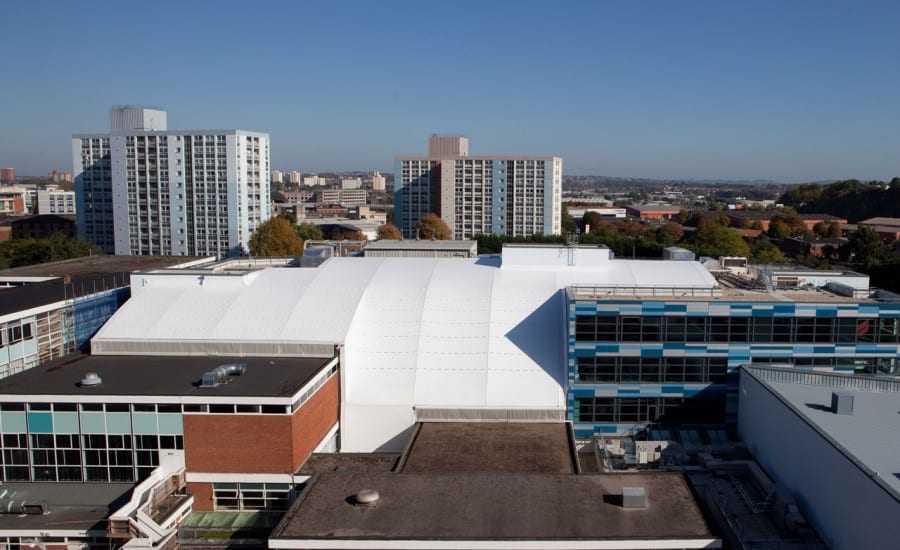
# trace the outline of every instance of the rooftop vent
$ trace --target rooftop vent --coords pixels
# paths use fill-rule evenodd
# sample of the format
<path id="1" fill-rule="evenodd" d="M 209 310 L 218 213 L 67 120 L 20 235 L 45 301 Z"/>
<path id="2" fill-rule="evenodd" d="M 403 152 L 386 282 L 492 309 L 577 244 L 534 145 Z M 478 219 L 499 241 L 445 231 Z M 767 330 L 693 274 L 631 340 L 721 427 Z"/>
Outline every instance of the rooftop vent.
<path id="1" fill-rule="evenodd" d="M 80 387 L 92 387 L 100 385 L 102 383 L 102 379 L 95 372 L 91 372 L 85 374 L 84 378 L 80 382 Z"/>
<path id="2" fill-rule="evenodd" d="M 357 506 L 364 507 L 376 507 L 380 496 L 378 492 L 372 489 L 361 489 L 354 497 L 354 502 Z"/>
<path id="3" fill-rule="evenodd" d="M 248 366 L 244 363 L 231 363 L 216 367 L 216 368 L 203 374 L 200 385 L 200 387 L 209 388 L 217 386 L 228 381 L 232 375 L 240 375 L 245 373 Z"/>
<path id="4" fill-rule="evenodd" d="M 622 487 L 622 504 L 623 508 L 647 508 L 646 495 L 644 487 Z"/>
<path id="5" fill-rule="evenodd" d="M 853 413 L 854 396 L 849 392 L 843 391 L 836 391 L 832 393 L 831 409 L 834 414 L 845 415 L 852 415 Z"/>

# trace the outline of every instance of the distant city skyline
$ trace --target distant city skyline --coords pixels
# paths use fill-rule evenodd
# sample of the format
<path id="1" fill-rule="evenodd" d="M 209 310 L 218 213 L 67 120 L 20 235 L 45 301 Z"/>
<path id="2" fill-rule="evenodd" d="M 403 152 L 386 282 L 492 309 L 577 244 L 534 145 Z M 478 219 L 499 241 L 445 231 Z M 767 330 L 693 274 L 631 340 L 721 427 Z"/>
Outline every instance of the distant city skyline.
<path id="1" fill-rule="evenodd" d="M 566 159 L 565 174 L 661 179 L 811 181 L 852 178 L 889 180 L 900 175 L 900 111 L 897 107 L 899 37 L 894 28 L 900 12 L 897 2 L 871 1 L 850 5 L 840 2 L 678 3 L 655 1 L 618 5 L 596 2 L 547 3 L 525 9 L 506 3 L 457 2 L 451 7 L 408 2 L 263 3 L 248 17 L 245 3 L 187 4 L 163 0 L 149 12 L 141 6 L 96 1 L 85 4 L 9 2 L 3 6 L 5 55 L 0 58 L 4 84 L 0 89 L 0 166 L 16 168 L 16 174 L 38 176 L 69 168 L 73 132 L 102 132 L 109 107 L 120 104 L 160 105 L 178 122 L 172 129 L 228 127 L 268 132 L 272 142 L 272 166 L 310 173 L 377 170 L 389 174 L 395 157 L 425 155 L 425 141 L 432 133 L 465 135 L 487 155 L 559 155 Z M 103 12 L 104 33 L 95 32 L 97 12 Z"/>

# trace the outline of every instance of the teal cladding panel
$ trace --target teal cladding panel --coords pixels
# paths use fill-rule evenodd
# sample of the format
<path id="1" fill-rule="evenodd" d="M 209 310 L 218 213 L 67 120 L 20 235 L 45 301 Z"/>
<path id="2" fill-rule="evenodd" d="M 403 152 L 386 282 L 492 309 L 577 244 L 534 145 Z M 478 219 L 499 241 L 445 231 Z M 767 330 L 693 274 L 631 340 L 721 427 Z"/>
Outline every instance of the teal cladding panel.
<path id="1" fill-rule="evenodd" d="M 35 433 L 48 434 L 53 433 L 53 417 L 51 412 L 27 412 L 28 430 L 29 433 Z"/>

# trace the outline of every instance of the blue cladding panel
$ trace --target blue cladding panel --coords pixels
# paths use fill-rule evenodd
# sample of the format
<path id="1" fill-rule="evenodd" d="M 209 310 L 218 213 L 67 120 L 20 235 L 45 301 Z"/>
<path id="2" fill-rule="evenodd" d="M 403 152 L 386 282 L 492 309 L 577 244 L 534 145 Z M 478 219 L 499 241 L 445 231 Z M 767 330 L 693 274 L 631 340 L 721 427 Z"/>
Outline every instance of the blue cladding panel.
<path id="1" fill-rule="evenodd" d="M 158 419 L 159 433 L 163 435 L 183 435 L 183 422 L 181 414 L 159 414 Z"/>
<path id="2" fill-rule="evenodd" d="M 26 412 L 10 411 L 0 412 L 0 425 L 2 425 L 3 433 L 25 433 L 27 430 Z"/>
<path id="3" fill-rule="evenodd" d="M 105 420 L 105 415 L 101 412 L 81 412 L 81 422 L 82 432 L 86 434 L 102 434 L 106 433 Z"/>
<path id="4" fill-rule="evenodd" d="M 596 384 L 576 382 L 577 368 L 576 357 L 604 356 L 681 357 L 714 357 L 727 359 L 727 370 L 732 373 L 741 365 L 752 362 L 753 358 L 774 358 L 779 362 L 790 362 L 794 356 L 813 358 L 843 357 L 847 359 L 877 356 L 900 358 L 900 347 L 894 344 L 856 343 L 764 343 L 738 342 L 718 343 L 650 342 L 646 343 L 590 342 L 574 342 L 574 315 L 616 316 L 623 315 L 707 316 L 758 317 L 762 318 L 781 317 L 881 317 L 900 318 L 900 304 L 828 304 L 755 302 L 667 302 L 655 298 L 642 303 L 638 300 L 624 301 L 606 300 L 569 302 L 569 347 L 569 368 L 568 416 L 572 419 L 577 397 L 655 397 L 660 396 L 671 397 L 718 396 L 722 399 L 727 421 L 735 421 L 738 399 L 736 387 L 723 384 L 690 384 L 668 383 L 618 384 L 612 383 Z M 595 424 L 577 423 L 576 428 L 578 434 L 612 433 L 617 430 L 616 424 Z M 853 366 L 847 364 L 833 367 L 820 367 L 816 369 L 853 373 Z M 727 378 L 729 384 L 737 384 L 733 374 Z"/>
<path id="5" fill-rule="evenodd" d="M 128 434 L 132 432 L 130 414 L 128 413 L 106 413 L 106 421 L 108 434 Z"/>
<path id="6" fill-rule="evenodd" d="M 79 433 L 78 413 L 74 412 L 54 412 L 53 415 L 54 433 L 69 434 Z"/>
<path id="7" fill-rule="evenodd" d="M 48 434 L 53 433 L 53 422 L 52 413 L 48 412 L 27 412 L 28 428 L 29 433 L 39 433 Z"/>
<path id="8" fill-rule="evenodd" d="M 153 435 L 157 434 L 157 430 L 156 413 L 134 413 L 133 418 L 132 418 L 134 434 L 149 435 Z"/>
<path id="9" fill-rule="evenodd" d="M 76 302 L 74 307 L 75 341 L 77 349 L 86 349 L 90 339 L 112 315 L 130 296 L 130 286 L 125 286 L 114 290 L 91 295 Z"/>

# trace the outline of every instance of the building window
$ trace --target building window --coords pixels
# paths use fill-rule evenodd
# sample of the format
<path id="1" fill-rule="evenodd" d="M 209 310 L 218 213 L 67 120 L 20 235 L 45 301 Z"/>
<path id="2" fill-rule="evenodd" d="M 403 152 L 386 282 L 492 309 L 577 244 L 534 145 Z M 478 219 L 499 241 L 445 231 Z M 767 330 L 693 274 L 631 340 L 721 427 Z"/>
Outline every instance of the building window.
<path id="1" fill-rule="evenodd" d="M 699 342 L 719 343 L 742 342 L 769 343 L 900 343 L 900 319 L 888 318 L 769 317 L 680 316 L 590 315 L 578 315 L 575 319 L 575 340 L 581 342 Z"/>
<path id="2" fill-rule="evenodd" d="M 287 510 L 292 494 L 291 485 L 287 483 L 213 483 L 213 490 L 214 506 L 215 510 Z"/>
<path id="3" fill-rule="evenodd" d="M 665 357 L 661 358 L 599 356 L 577 358 L 577 382 L 586 383 L 724 383 L 727 372 L 727 358 L 693 357 Z"/>
<path id="4" fill-rule="evenodd" d="M 684 422 L 719 423 L 724 422 L 724 409 L 720 399 L 704 398 L 675 398 L 588 397 L 576 399 L 574 411 L 574 421 L 588 423 L 610 423 L 631 425 L 646 423 Z"/>

